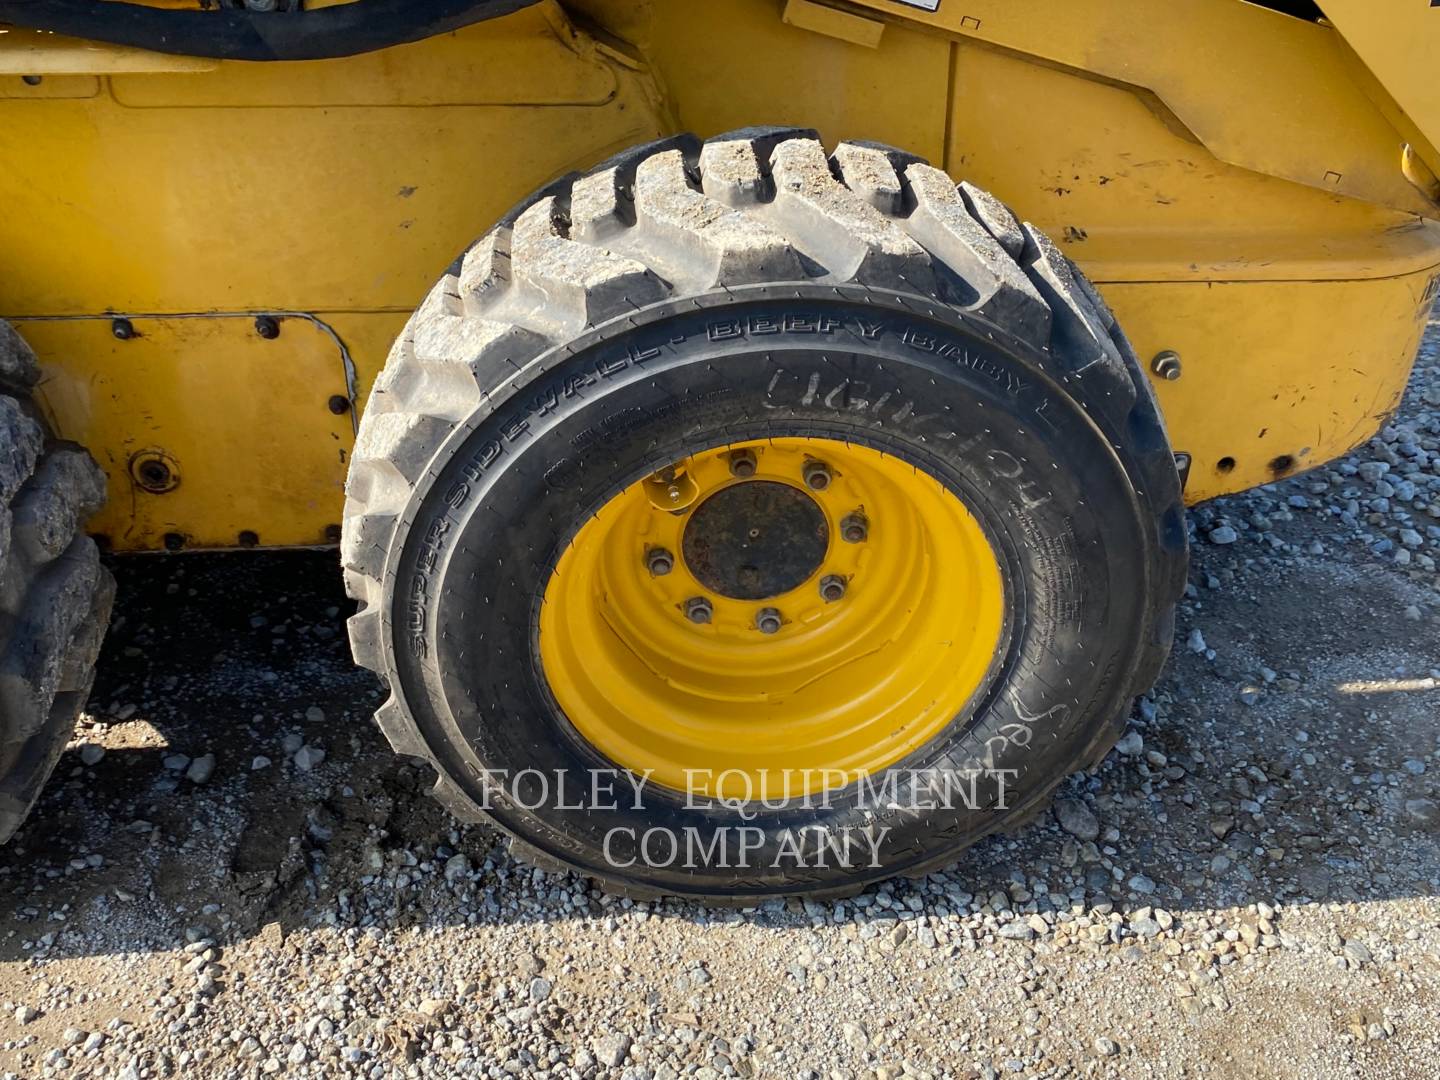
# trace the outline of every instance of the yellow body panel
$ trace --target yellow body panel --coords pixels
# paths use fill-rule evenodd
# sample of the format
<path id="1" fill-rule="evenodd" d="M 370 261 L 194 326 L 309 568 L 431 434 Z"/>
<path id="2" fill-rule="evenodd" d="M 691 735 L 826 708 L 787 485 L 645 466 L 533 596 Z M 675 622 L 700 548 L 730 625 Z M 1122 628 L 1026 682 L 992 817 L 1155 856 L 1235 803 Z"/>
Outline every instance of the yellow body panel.
<path id="1" fill-rule="evenodd" d="M 111 476 L 111 504 L 94 525 L 121 550 L 159 549 L 171 533 L 190 546 L 233 546 L 252 532 L 267 546 L 323 543 L 338 516 L 353 416 L 328 411 L 337 392 L 362 403 L 396 332 L 442 268 L 515 202 L 557 175 L 678 129 L 705 135 L 762 122 L 815 126 L 827 140 L 871 138 L 907 148 L 994 192 L 1059 241 L 1099 284 L 1144 358 L 1166 348 L 1181 353 L 1183 376 L 1159 389 L 1175 447 L 1195 460 L 1186 496 L 1202 500 L 1331 458 L 1365 440 L 1403 387 L 1440 254 L 1433 174 L 1436 124 L 1422 48 L 1390 39 L 1346 1 L 1324 4 L 1338 26 L 1296 19 L 1236 0 L 1068 0 L 943 2 L 934 14 L 894 0 L 578 0 L 544 4 L 427 41 L 350 59 L 284 65 L 191 61 L 16 32 L 0 35 L 0 316 L 15 319 L 40 353 L 47 377 L 40 396 L 62 435 L 88 445 Z M 162 495 L 139 489 L 127 463 L 139 447 L 157 447 L 175 461 L 184 482 Z M 258 338 L 253 316 L 294 311 L 280 338 Z M 142 336 L 123 342 L 110 335 L 111 314 L 130 316 Z M 1435 32 L 1415 15 L 1415 37 Z"/>
<path id="2" fill-rule="evenodd" d="M 1399 172 L 1400 139 L 1381 108 L 1353 85 L 1349 46 L 1332 27 L 1285 15 L 1241 0 L 1081 0 L 1023 4 L 1010 0 L 965 0 L 964 4 L 943 3 L 933 14 L 896 0 L 854 0 L 856 6 L 941 32 L 954 41 L 998 49 L 1124 89 L 1147 104 L 1205 153 L 1192 164 L 1204 168 L 1206 157 L 1316 188 L 1419 213 L 1435 213 L 1436 206 L 1413 189 Z M 1393 19 L 1373 16 L 1374 0 L 1361 0 L 1374 24 L 1393 34 L 1399 30 Z M 1417 56 L 1413 75 L 1432 72 L 1435 60 Z M 1091 132 L 1100 140 L 1125 132 Z"/>
<path id="3" fill-rule="evenodd" d="M 537 8 L 417 45 L 343 60 L 290 65 L 226 63 L 207 73 L 109 76 L 97 97 L 7 103 L 0 127 L 0 196 L 11 223 L 0 238 L 0 266 L 7 267 L 0 306 L 3 315 L 226 310 L 411 310 L 444 266 L 520 197 L 575 165 L 662 133 L 637 78 L 585 48 Z"/>
<path id="4" fill-rule="evenodd" d="M 1440 138 L 1440 97 L 1435 90 L 1437 68 L 1440 64 L 1440 22 L 1434 4 L 1384 2 L 1383 11 L 1377 11 L 1376 0 L 1324 0 L 1323 10 L 1355 54 L 1356 62 L 1381 90 L 1367 87 L 1376 105 L 1411 139 L 1433 175 L 1440 172 L 1440 155 L 1436 145 Z"/>
<path id="5" fill-rule="evenodd" d="M 204 58 L 171 55 L 138 48 L 106 45 L 36 31 L 10 30 L 0 56 L 0 76 L 34 76 L 37 71 L 52 75 L 97 75 L 101 74 L 212 71 L 218 66 L 216 61 Z"/>
<path id="6" fill-rule="evenodd" d="M 1178 382 L 1156 381 L 1156 390 L 1174 445 L 1192 457 L 1185 498 L 1191 503 L 1269 482 L 1295 471 L 1310 468 L 1364 443 L 1399 404 L 1436 291 L 1436 273 L 1426 270 L 1395 278 L 1313 282 L 1121 283 L 1105 287 L 1105 296 L 1141 356 L 1153 356 L 1164 348 L 1179 353 L 1184 371 Z M 1235 342 L 1244 342 L 1245 353 L 1225 354 Z M 1321 327 L 1342 330 L 1327 337 Z"/>
<path id="7" fill-rule="evenodd" d="M 89 525 L 119 551 L 157 545 L 227 547 L 280 543 L 321 545 L 338 540 L 339 509 L 333 495 L 342 486 L 353 437 L 351 410 L 330 408 L 331 397 L 349 403 L 347 358 L 334 331 L 322 321 L 297 316 L 279 319 L 280 335 L 271 341 L 257 334 L 253 316 L 134 319 L 131 339 L 116 339 L 109 319 L 19 320 L 18 329 L 41 355 L 66 357 L 64 368 L 47 368 L 39 398 L 53 428 L 86 444 L 111 479 L 109 502 Z M 170 478 L 154 492 L 144 484 L 143 464 L 162 460 Z"/>

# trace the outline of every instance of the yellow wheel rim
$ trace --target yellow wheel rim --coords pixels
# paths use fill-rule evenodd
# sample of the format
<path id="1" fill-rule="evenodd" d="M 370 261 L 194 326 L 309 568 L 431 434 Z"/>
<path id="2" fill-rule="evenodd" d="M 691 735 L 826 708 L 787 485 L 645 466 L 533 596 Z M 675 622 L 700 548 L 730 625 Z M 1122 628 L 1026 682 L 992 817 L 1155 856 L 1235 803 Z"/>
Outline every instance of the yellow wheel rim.
<path id="1" fill-rule="evenodd" d="M 786 438 L 730 446 L 698 454 L 621 491 L 583 525 L 549 577 L 540 614 L 539 647 L 543 672 L 557 703 L 574 728 L 609 760 L 671 789 L 705 797 L 783 799 L 834 789 L 890 766 L 932 739 L 963 710 L 990 672 L 1003 629 L 1003 590 L 1000 566 L 978 522 L 955 495 L 928 474 L 877 450 L 826 439 Z M 766 507 L 777 507 L 776 520 L 801 523 L 799 542 L 767 535 Z M 780 567 L 774 575 L 745 561 L 751 557 Z"/>

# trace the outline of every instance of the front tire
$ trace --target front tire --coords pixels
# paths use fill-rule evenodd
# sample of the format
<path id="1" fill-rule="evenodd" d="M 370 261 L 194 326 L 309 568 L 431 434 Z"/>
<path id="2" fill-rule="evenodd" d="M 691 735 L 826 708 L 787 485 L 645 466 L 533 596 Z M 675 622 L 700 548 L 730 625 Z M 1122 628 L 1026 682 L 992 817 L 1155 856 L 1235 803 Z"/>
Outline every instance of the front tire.
<path id="1" fill-rule="evenodd" d="M 397 343 L 360 426 L 341 545 L 348 586 L 362 607 L 350 626 L 356 659 L 386 678 L 393 694 L 376 717 L 397 750 L 432 762 L 441 798 L 466 817 L 483 807 L 532 860 L 578 870 L 621 890 L 731 899 L 846 892 L 895 873 L 923 873 L 982 836 L 1032 815 L 1064 776 L 1101 758 L 1164 660 L 1185 564 L 1185 529 L 1175 466 L 1146 377 L 1101 299 L 1051 242 L 988 196 L 897 150 L 848 142 L 828 157 L 811 132 L 764 129 L 645 146 L 544 191 L 472 248 L 434 288 Z M 766 481 L 778 492 L 708 514 L 715 544 L 755 541 L 755 559 L 697 554 L 685 531 L 716 494 Z M 577 811 L 560 790 L 592 792 L 596 769 L 659 778 L 629 805 Z M 863 841 L 860 860 L 796 859 L 795 836 Z M 844 549 L 846 521 L 883 507 L 863 557 Z M 971 773 L 982 778 L 938 806 L 925 784 Z M 802 525 L 769 550 L 760 535 L 783 518 Z M 653 572 L 656 549 L 680 562 L 678 582 Z M 728 764 L 731 785 L 678 779 Z M 767 760 L 785 777 L 780 799 L 763 789 Z M 933 492 L 935 529 L 910 527 Z M 835 489 L 810 483 L 817 462 L 836 478 Z M 823 781 L 790 787 L 812 765 Z"/>

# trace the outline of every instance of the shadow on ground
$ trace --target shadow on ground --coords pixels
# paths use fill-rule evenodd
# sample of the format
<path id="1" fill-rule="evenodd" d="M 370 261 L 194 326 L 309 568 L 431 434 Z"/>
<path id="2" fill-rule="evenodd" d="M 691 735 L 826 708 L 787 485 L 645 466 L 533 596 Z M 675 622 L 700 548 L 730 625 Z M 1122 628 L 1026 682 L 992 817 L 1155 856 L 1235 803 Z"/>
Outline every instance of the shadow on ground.
<path id="1" fill-rule="evenodd" d="M 510 861 L 495 830 L 458 825 L 426 796 L 430 777 L 392 755 L 369 718 L 381 695 L 373 676 L 351 665 L 343 622 L 350 611 L 332 553 L 138 557 L 115 562 L 121 590 L 89 712 L 33 817 L 0 859 L 0 960 L 172 949 L 179 929 L 205 921 L 234 941 L 268 928 L 568 919 L 601 911 L 612 902 L 573 879 L 540 875 Z M 1440 873 L 1436 825 L 1415 801 L 1433 797 L 1437 740 L 1436 635 L 1430 609 L 1414 620 L 1404 612 L 1434 596 L 1423 584 L 1365 559 L 1286 562 L 1204 545 L 1191 574 L 1202 585 L 1182 616 L 1175 657 L 1154 694 L 1137 708 L 1129 755 L 1115 753 L 1095 775 L 1071 778 L 1061 797 L 1086 797 L 1103 830 L 1091 847 L 1065 834 L 1049 813 L 1017 837 L 987 839 L 928 886 L 954 900 L 1047 910 L 1109 898 L 1120 912 L 1149 905 L 1174 911 L 1309 899 L 1359 900 L 1435 894 Z M 774 902 L 752 917 L 782 923 L 810 918 L 803 904 Z M 174 756 L 216 758 L 212 776 L 196 784 Z M 667 902 L 652 909 L 662 918 L 704 918 L 695 905 Z M 467 855 L 472 874 L 447 883 L 443 868 L 457 853 Z M 294 764 L 299 744 L 325 753 L 307 772 Z M 1188 646 L 1198 627 L 1213 658 Z M 921 886 L 899 881 L 895 897 Z"/>

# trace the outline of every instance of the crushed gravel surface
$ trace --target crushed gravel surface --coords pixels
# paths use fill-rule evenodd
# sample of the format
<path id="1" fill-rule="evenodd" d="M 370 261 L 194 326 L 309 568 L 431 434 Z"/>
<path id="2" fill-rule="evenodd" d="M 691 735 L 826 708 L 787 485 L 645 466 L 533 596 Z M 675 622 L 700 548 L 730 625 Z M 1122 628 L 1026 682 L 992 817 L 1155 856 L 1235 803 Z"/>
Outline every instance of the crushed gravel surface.
<path id="1" fill-rule="evenodd" d="M 888 884 L 841 903 L 775 902 L 750 911 L 609 899 L 579 880 L 517 866 L 491 828 L 458 826 L 425 796 L 427 776 L 391 755 L 368 719 L 381 691 L 349 658 L 335 557 L 316 553 L 138 558 L 116 563 L 121 591 L 91 706 L 30 823 L 0 855 L 0 1074 L 16 1077 L 629 1077 L 1425 1077 L 1440 1060 L 1440 581 L 1440 326 L 1433 324 L 1404 407 L 1378 438 L 1344 462 L 1193 511 L 1194 561 L 1171 664 L 1115 751 L 1095 772 L 1070 778 L 1051 812 L 1017 836 L 987 840 L 943 873 Z"/>

